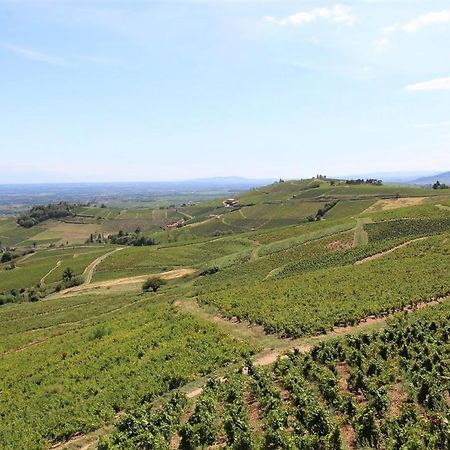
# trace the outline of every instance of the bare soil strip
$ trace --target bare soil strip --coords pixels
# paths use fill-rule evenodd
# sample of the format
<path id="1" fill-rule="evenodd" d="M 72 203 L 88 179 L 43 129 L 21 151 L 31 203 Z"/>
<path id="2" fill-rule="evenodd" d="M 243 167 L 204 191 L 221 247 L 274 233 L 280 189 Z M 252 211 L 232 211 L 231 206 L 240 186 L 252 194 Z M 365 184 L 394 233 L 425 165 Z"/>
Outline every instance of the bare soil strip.
<path id="1" fill-rule="evenodd" d="M 153 273 L 142 275 L 122 278 L 92 283 L 85 283 L 79 286 L 73 287 L 60 292 L 56 297 L 61 297 L 76 293 L 77 294 L 82 293 L 101 288 L 108 288 L 117 286 L 137 284 L 144 282 L 147 279 L 152 276 L 161 278 L 165 280 L 169 280 L 189 275 L 196 272 L 196 269 L 188 268 L 184 268 L 158 273 Z"/>
<path id="2" fill-rule="evenodd" d="M 91 283 L 94 272 L 97 266 L 102 262 L 109 256 L 114 253 L 123 249 L 123 247 L 116 249 L 101 256 L 97 258 L 91 263 L 87 266 L 83 273 L 84 280 L 85 278 L 84 284 L 87 285 Z"/>
<path id="3" fill-rule="evenodd" d="M 62 261 L 60 259 L 55 266 L 40 279 L 40 285 L 43 286 L 45 285 L 45 279 L 54 271 L 61 265 Z"/>
<path id="4" fill-rule="evenodd" d="M 371 212 L 383 211 L 418 205 L 422 204 L 426 199 L 426 197 L 398 197 L 400 198 L 388 199 L 380 199 L 363 211 L 363 214 Z"/>
<path id="5" fill-rule="evenodd" d="M 430 236 L 428 236 L 424 237 L 416 238 L 396 246 L 390 249 L 371 256 L 365 258 L 361 260 L 355 262 L 355 265 L 358 265 L 366 263 L 370 261 L 378 259 L 388 254 L 398 250 L 407 246 L 415 242 L 423 240 L 428 238 Z"/>
<path id="6" fill-rule="evenodd" d="M 370 222 L 370 219 L 362 218 L 358 218 L 357 221 L 354 231 L 353 247 L 356 247 L 360 245 L 366 245 L 368 242 L 368 235 L 366 231 L 364 229 L 364 224 Z"/>

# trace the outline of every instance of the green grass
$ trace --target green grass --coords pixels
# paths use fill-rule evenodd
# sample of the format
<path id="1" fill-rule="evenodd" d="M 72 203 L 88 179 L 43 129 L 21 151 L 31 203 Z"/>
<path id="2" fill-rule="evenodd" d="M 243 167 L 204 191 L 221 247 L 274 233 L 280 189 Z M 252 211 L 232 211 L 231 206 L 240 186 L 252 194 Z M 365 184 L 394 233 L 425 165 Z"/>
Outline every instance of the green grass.
<path id="1" fill-rule="evenodd" d="M 93 246 L 86 248 L 80 247 L 39 250 L 28 258 L 22 262 L 18 261 L 15 269 L 11 270 L 0 269 L 0 291 L 6 291 L 14 288 L 18 289 L 36 286 L 43 277 L 61 261 L 61 266 L 50 274 L 50 276 L 45 280 L 46 284 L 52 283 L 61 280 L 63 271 L 68 267 L 72 268 L 75 275 L 80 275 L 89 264 L 95 259 L 105 253 L 112 247 L 108 246 Z"/>

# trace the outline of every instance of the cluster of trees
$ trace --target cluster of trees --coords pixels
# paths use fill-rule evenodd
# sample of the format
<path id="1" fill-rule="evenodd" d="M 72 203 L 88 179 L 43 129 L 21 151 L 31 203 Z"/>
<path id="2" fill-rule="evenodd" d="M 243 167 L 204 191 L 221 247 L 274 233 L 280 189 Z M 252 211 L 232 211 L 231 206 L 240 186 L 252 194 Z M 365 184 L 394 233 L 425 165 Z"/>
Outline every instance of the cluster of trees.
<path id="1" fill-rule="evenodd" d="M 75 214 L 72 209 L 77 205 L 64 202 L 60 202 L 55 204 L 42 205 L 38 205 L 31 208 L 29 212 L 18 217 L 17 224 L 25 228 L 31 228 L 39 223 L 49 219 L 56 219 L 64 217 L 76 215 Z"/>
<path id="2" fill-rule="evenodd" d="M 447 189 L 450 187 L 443 183 L 441 183 L 438 181 L 436 181 L 432 186 L 432 188 L 436 190 L 439 189 Z"/>
<path id="3" fill-rule="evenodd" d="M 315 216 L 311 215 L 306 218 L 306 221 L 309 222 L 319 221 L 324 217 L 326 213 L 334 207 L 338 202 L 339 201 L 331 201 L 333 202 L 328 202 L 321 208 L 319 208 Z"/>
<path id="4" fill-rule="evenodd" d="M 9 267 L 10 269 L 14 269 L 16 267 L 15 262 L 16 259 L 22 256 L 35 252 L 35 250 L 31 249 L 18 253 L 15 249 L 11 248 L 2 248 L 0 242 L 0 262 L 1 264 L 10 263 Z"/>
<path id="5" fill-rule="evenodd" d="M 63 273 L 61 282 L 58 283 L 55 288 L 55 292 L 58 292 L 64 289 L 80 285 L 84 282 L 84 278 L 81 276 L 76 276 L 73 270 L 69 267 L 65 269 Z"/>
<path id="6" fill-rule="evenodd" d="M 19 288 L 6 291 L 0 292 L 0 306 L 9 303 L 36 302 L 44 298 L 51 293 L 59 291 L 82 284 L 85 279 L 81 276 L 76 276 L 74 272 L 71 268 L 66 268 L 63 273 L 61 281 L 55 285 L 49 286 L 38 285 L 30 288 Z"/>
<path id="7" fill-rule="evenodd" d="M 27 289 L 23 288 L 17 289 L 12 289 L 8 291 L 0 292 L 0 305 L 4 305 L 10 303 L 36 302 L 43 298 L 47 295 L 47 291 L 45 288 L 38 286 Z"/>
<path id="8" fill-rule="evenodd" d="M 373 179 L 370 178 L 366 179 L 350 179 L 345 181 L 346 185 L 351 185 L 368 184 L 380 186 L 383 184 L 382 180 L 378 179 Z"/>
<path id="9" fill-rule="evenodd" d="M 143 235 L 140 229 L 138 228 L 132 233 L 125 232 L 121 229 L 117 234 L 113 234 L 108 236 L 108 240 L 113 244 L 125 245 L 136 246 L 148 246 L 155 245 L 156 241 L 153 238 Z"/>

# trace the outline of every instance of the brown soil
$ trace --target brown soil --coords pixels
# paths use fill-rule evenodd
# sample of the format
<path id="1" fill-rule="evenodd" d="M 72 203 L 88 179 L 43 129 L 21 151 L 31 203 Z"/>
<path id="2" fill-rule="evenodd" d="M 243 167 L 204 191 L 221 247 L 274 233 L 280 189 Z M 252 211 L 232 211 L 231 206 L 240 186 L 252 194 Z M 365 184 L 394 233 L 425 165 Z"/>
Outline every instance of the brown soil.
<path id="1" fill-rule="evenodd" d="M 389 395 L 391 403 L 390 406 L 390 412 L 393 416 L 397 416 L 404 405 L 408 402 L 408 395 L 401 381 L 397 381 L 390 390 Z"/>
<path id="2" fill-rule="evenodd" d="M 350 450 L 356 450 L 357 448 L 357 436 L 351 424 L 347 423 L 343 423 L 340 427 L 341 431 L 341 435 L 344 443 L 344 447 Z"/>
<path id="3" fill-rule="evenodd" d="M 165 272 L 122 278 L 86 284 L 67 289 L 55 295 L 59 297 L 75 293 L 83 293 L 97 289 L 144 283 L 143 282 L 151 276 L 159 277 L 165 280 L 170 280 L 189 275 L 196 272 L 196 269 L 186 268 L 178 269 Z"/>
<path id="4" fill-rule="evenodd" d="M 404 197 L 406 198 L 388 199 L 383 199 L 379 200 L 364 211 L 364 213 L 370 212 L 383 211 L 401 208 L 404 207 L 413 206 L 421 204 L 426 200 L 426 197 Z"/>
<path id="5" fill-rule="evenodd" d="M 327 244 L 326 248 L 331 251 L 336 251 L 338 250 L 351 248 L 354 246 L 354 242 L 347 242 L 335 241 L 328 244 Z"/>

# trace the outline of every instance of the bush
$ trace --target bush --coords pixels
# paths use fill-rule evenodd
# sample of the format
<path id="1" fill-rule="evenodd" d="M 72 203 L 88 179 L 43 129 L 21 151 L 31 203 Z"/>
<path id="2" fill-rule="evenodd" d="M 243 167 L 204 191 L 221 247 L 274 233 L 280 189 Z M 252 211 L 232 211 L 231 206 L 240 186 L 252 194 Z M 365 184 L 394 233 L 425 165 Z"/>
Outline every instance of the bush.
<path id="1" fill-rule="evenodd" d="M 7 251 L 2 254 L 0 261 L 2 263 L 8 262 L 14 259 L 14 255 L 10 252 Z"/>
<path id="2" fill-rule="evenodd" d="M 166 281 L 158 277 L 153 277 L 148 279 L 144 282 L 142 286 L 142 290 L 145 292 L 150 292 L 148 291 L 156 292 L 160 287 L 166 283 Z"/>
<path id="3" fill-rule="evenodd" d="M 215 266 L 208 268 L 202 271 L 199 275 L 202 276 L 210 275 L 216 273 L 220 271 L 219 267 Z"/>

